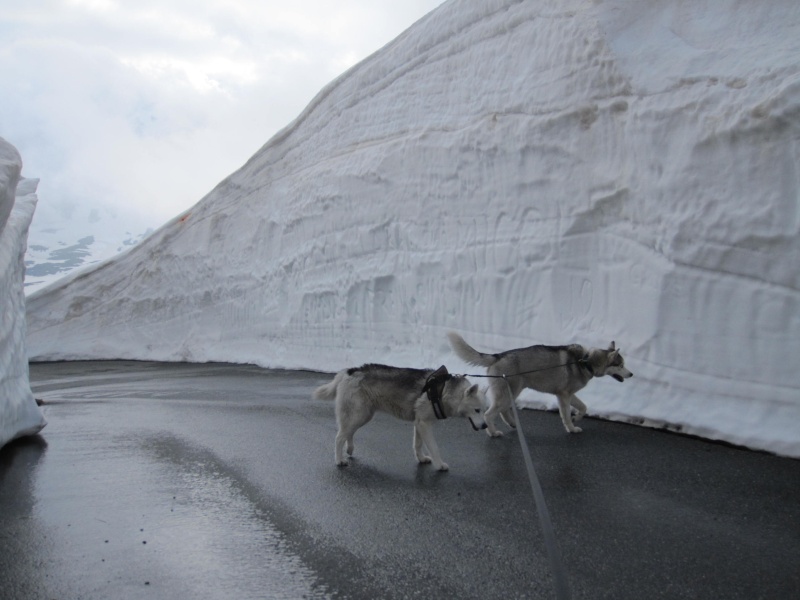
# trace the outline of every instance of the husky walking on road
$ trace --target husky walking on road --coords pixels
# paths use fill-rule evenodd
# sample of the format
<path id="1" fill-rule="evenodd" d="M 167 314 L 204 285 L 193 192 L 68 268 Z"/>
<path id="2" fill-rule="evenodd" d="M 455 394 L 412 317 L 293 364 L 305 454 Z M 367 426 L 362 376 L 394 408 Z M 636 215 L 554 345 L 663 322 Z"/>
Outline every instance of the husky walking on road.
<path id="1" fill-rule="evenodd" d="M 335 399 L 335 412 L 339 429 L 335 441 L 335 460 L 338 467 L 349 464 L 345 454 L 352 455 L 354 447 L 353 438 L 356 431 L 372 419 L 376 411 L 383 411 L 403 420 L 414 422 L 413 448 L 416 458 L 420 464 L 432 463 L 437 470 L 446 471 L 449 467 L 442 459 L 431 428 L 435 420 L 450 417 L 467 417 L 475 430 L 486 428 L 484 418 L 485 396 L 477 385 L 472 385 L 464 376 L 450 375 L 443 366 L 439 370 L 403 368 L 374 364 L 339 371 L 330 383 L 318 387 L 313 394 L 314 399 Z"/>
<path id="2" fill-rule="evenodd" d="M 582 430 L 574 425 L 571 407 L 577 410 L 575 421 L 579 420 L 586 414 L 587 406 L 574 394 L 587 385 L 593 378 L 609 375 L 620 382 L 633 376 L 632 372 L 625 368 L 623 357 L 612 341 L 608 349 L 588 348 L 575 344 L 564 346 L 550 346 L 538 345 L 510 350 L 495 354 L 488 354 L 477 351 L 455 332 L 449 332 L 448 337 L 454 352 L 463 360 L 472 365 L 486 367 L 490 380 L 489 385 L 491 404 L 485 415 L 489 435 L 495 437 L 503 435 L 494 424 L 497 414 L 512 428 L 516 427 L 511 403 L 515 401 L 524 388 L 555 395 L 558 401 L 560 415 L 567 432 L 578 433 Z"/>

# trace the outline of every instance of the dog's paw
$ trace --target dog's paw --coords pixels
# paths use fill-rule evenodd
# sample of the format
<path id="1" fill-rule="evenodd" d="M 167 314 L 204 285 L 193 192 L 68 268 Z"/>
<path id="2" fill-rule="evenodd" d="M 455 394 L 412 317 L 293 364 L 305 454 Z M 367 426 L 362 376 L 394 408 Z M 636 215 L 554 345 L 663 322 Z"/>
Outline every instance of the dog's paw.
<path id="1" fill-rule="evenodd" d="M 438 471 L 447 471 L 449 470 L 449 466 L 445 463 L 440 463 L 442 464 L 437 467 Z"/>
<path id="2" fill-rule="evenodd" d="M 504 423 L 508 426 L 513 429 L 516 429 L 517 426 L 515 420 L 509 415 L 501 414 L 501 418 Z"/>
<path id="3" fill-rule="evenodd" d="M 431 457 L 427 456 L 423 456 L 419 457 L 418 455 L 417 459 L 420 465 L 421 464 L 430 464 L 432 461 Z"/>
<path id="4" fill-rule="evenodd" d="M 504 433 L 498 430 L 493 431 L 487 430 L 487 435 L 488 435 L 493 438 L 496 438 L 503 437 Z"/>
<path id="5" fill-rule="evenodd" d="M 580 433 L 583 431 L 582 428 L 578 427 L 574 427 L 570 432 L 571 433 Z"/>
<path id="6" fill-rule="evenodd" d="M 339 460 L 341 461 L 336 461 L 336 466 L 339 467 L 344 467 L 349 465 L 347 464 L 349 464 L 347 460 Z"/>

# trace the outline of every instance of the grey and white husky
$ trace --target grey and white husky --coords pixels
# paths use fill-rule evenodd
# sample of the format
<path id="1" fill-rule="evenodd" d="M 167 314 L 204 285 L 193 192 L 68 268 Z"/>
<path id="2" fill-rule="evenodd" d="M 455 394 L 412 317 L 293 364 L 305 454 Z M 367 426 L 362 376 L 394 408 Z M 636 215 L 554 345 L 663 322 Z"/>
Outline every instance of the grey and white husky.
<path id="1" fill-rule="evenodd" d="M 585 414 L 588 407 L 574 394 L 587 385 L 591 379 L 608 375 L 621 382 L 633 375 L 625 366 L 623 357 L 613 341 L 607 349 L 589 348 L 576 344 L 561 346 L 538 345 L 491 354 L 479 352 L 472 347 L 457 333 L 449 331 L 448 336 L 452 348 L 459 357 L 469 364 L 486 367 L 490 380 L 489 385 L 491 404 L 485 415 L 489 436 L 496 437 L 502 435 L 495 425 L 495 419 L 498 414 L 510 427 L 516 427 L 511 403 L 515 401 L 524 388 L 555 395 L 558 401 L 560 415 L 565 428 L 569 433 L 578 433 L 583 430 L 573 424 L 572 407 L 576 409 L 575 421 L 580 420 Z"/>
<path id="2" fill-rule="evenodd" d="M 370 420 L 377 411 L 383 411 L 403 420 L 414 422 L 413 448 L 416 458 L 420 464 L 432 463 L 437 470 L 446 471 L 449 467 L 442 459 L 430 426 L 437 420 L 452 417 L 467 417 L 475 430 L 487 427 L 484 420 L 485 397 L 478 385 L 472 385 L 464 376 L 450 375 L 443 366 L 439 370 L 404 368 L 375 364 L 366 364 L 360 367 L 342 370 L 328 383 L 317 388 L 312 395 L 316 399 L 335 399 L 335 408 L 338 430 L 335 440 L 335 462 L 339 467 L 349 464 L 344 454 L 353 455 L 353 438 L 356 431 Z"/>

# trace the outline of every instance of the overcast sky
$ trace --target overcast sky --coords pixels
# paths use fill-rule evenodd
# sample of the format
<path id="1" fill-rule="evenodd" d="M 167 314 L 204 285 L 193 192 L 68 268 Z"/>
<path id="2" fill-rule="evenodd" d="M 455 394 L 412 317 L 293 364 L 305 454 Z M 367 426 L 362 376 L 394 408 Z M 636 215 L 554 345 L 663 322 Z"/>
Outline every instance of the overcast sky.
<path id="1" fill-rule="evenodd" d="M 151 225 L 159 225 L 194 204 L 222 179 L 238 168 L 278 131 L 295 118 L 322 87 L 355 63 L 382 47 L 444 0 L 160 0 L 0 0 L 0 135 L 16 147 L 24 158 L 23 176 L 40 179 L 39 204 L 86 207 L 99 204 L 124 213 L 131 211 Z"/>

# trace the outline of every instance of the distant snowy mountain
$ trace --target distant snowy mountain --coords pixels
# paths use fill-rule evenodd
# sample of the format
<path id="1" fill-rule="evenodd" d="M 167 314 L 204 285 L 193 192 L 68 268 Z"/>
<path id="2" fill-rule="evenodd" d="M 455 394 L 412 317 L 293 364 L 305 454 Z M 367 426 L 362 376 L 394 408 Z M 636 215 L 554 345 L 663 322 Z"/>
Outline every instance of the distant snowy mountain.
<path id="1" fill-rule="evenodd" d="M 454 328 L 478 349 L 496 351 L 534 343 L 605 345 L 615 339 L 635 377 L 622 385 L 603 378 L 583 394 L 591 415 L 657 425 L 800 457 L 800 371 L 787 364 L 800 350 L 800 4 L 795 0 L 771 0 L 740 4 L 673 1 L 565 0 L 536 2 L 451 0 L 323 89 L 301 115 L 191 209 L 118 258 L 31 295 L 28 300 L 29 350 L 34 360 L 108 358 L 245 362 L 274 367 L 334 370 L 370 361 L 464 369 L 447 345 L 444 332 Z M 525 401 L 553 406 L 552 399 L 529 395 Z"/>
<path id="2" fill-rule="evenodd" d="M 73 270 L 101 262 L 137 244 L 154 230 L 141 219 L 128 214 L 120 214 L 107 207 L 96 207 L 63 203 L 51 203 L 46 199 L 39 202 L 29 233 L 25 264 L 26 268 L 25 291 L 29 294 L 57 280 Z M 36 186 L 37 180 L 23 179 L 19 186 Z"/>

